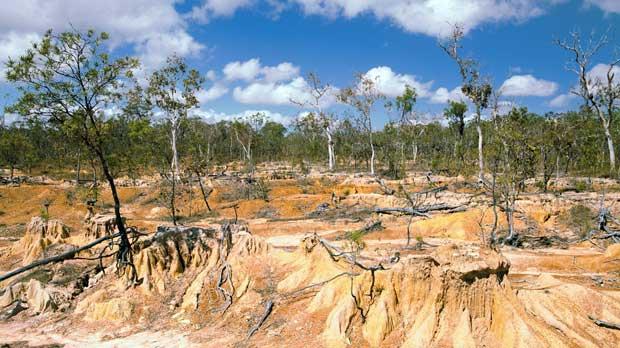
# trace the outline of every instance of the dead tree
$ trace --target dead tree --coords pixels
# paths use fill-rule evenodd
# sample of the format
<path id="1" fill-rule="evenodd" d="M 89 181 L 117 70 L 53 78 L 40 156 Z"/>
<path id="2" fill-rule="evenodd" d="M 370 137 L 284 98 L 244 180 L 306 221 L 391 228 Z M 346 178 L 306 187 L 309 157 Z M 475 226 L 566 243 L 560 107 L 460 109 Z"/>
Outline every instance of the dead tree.
<path id="1" fill-rule="evenodd" d="M 572 61 L 566 68 L 576 74 L 579 82 L 577 87 L 570 92 L 582 98 L 587 109 L 592 110 L 598 118 L 603 128 L 608 148 L 610 169 L 610 173 L 614 172 L 616 167 L 615 148 L 611 130 L 620 97 L 620 84 L 616 78 L 615 74 L 620 63 L 620 58 L 616 57 L 605 67 L 606 73 L 604 77 L 594 75 L 591 64 L 597 53 L 610 42 L 608 35 L 604 34 L 597 38 L 591 35 L 587 44 L 583 45 L 580 32 L 572 32 L 569 39 L 562 40 L 558 39 L 554 42 L 572 55 Z"/>

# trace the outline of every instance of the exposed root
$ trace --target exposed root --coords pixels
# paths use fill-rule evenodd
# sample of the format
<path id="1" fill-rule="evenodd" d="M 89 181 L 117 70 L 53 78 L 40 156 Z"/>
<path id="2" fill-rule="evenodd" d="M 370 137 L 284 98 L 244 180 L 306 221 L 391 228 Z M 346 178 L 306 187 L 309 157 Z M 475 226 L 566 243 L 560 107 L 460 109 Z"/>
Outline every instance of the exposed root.
<path id="1" fill-rule="evenodd" d="M 262 316 L 255 326 L 252 327 L 248 333 L 247 339 L 249 340 L 260 328 L 267 319 L 272 312 L 274 307 L 274 301 L 272 300 L 268 300 L 265 305 L 265 309 Z"/>
<path id="2" fill-rule="evenodd" d="M 594 322 L 597 326 L 603 327 L 608 329 L 619 330 L 620 330 L 620 324 L 601 320 L 597 319 L 590 315 L 587 317 Z"/>

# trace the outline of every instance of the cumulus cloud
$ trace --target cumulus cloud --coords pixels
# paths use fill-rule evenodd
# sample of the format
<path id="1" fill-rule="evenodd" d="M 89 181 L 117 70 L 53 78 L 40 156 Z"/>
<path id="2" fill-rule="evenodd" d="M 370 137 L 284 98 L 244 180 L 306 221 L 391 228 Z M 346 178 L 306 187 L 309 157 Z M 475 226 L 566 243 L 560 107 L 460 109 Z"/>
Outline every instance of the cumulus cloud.
<path id="1" fill-rule="evenodd" d="M 193 7 L 189 15 L 193 19 L 206 24 L 211 18 L 215 17 L 232 16 L 238 9 L 251 6 L 254 2 L 253 0 L 204 0 L 201 5 Z"/>
<path id="2" fill-rule="evenodd" d="M 514 75 L 505 81 L 500 88 L 503 95 L 508 96 L 550 96 L 556 93 L 559 87 L 557 83 L 537 78 L 529 74 L 527 75 Z"/>
<path id="3" fill-rule="evenodd" d="M 245 104 L 257 104 L 280 105 L 290 105 L 292 100 L 303 102 L 310 99 L 309 85 L 303 77 L 297 77 L 286 83 L 266 82 L 256 82 L 244 87 L 235 87 L 233 94 L 234 98 L 238 101 Z"/>
<path id="4" fill-rule="evenodd" d="M 299 75 L 300 68 L 288 62 L 283 62 L 276 66 L 263 66 L 258 58 L 254 58 L 243 62 L 237 61 L 229 63 L 222 69 L 226 80 L 231 81 L 240 80 L 247 81 L 251 81 L 259 79 L 269 82 L 275 82 L 288 80 Z"/>
<path id="5" fill-rule="evenodd" d="M 577 98 L 577 96 L 571 93 L 567 93 L 565 94 L 561 94 L 557 96 L 550 101 L 549 102 L 549 106 L 550 106 L 554 108 L 564 108 L 570 105 L 571 102 Z"/>
<path id="6" fill-rule="evenodd" d="M 606 12 L 613 13 L 620 13 L 620 1 L 616 0 L 585 0 L 586 5 L 593 5 L 598 7 L 604 11 Z"/>
<path id="7" fill-rule="evenodd" d="M 607 85 L 607 74 L 609 70 L 610 65 L 606 64 L 599 63 L 592 68 L 587 74 L 588 77 L 591 82 L 594 83 L 600 82 Z M 617 85 L 620 84 L 620 67 L 615 65 L 612 69 L 612 74 L 614 74 L 613 83 Z"/>
<path id="8" fill-rule="evenodd" d="M 441 104 L 447 103 L 450 101 L 466 101 L 467 97 L 463 94 L 461 90 L 461 85 L 451 90 L 446 89 L 448 88 L 442 87 L 438 88 L 432 95 L 430 98 L 430 103 Z"/>
<path id="9" fill-rule="evenodd" d="M 247 110 L 237 113 L 230 113 L 218 112 L 212 109 L 200 109 L 192 111 L 192 116 L 199 117 L 210 123 L 215 123 L 221 121 L 232 121 L 241 118 L 246 118 L 257 113 L 263 113 L 269 120 L 280 123 L 284 125 L 290 125 L 295 118 L 295 116 L 286 115 L 268 110 Z"/>
<path id="10" fill-rule="evenodd" d="M 228 93 L 229 89 L 224 85 L 220 83 L 216 83 L 208 89 L 199 91 L 196 96 L 198 100 L 201 104 L 204 104 L 217 99 Z"/>
<path id="11" fill-rule="evenodd" d="M 430 92 L 430 88 L 433 82 L 432 81 L 423 83 L 417 80 L 415 76 L 406 74 L 396 74 L 390 67 L 384 66 L 380 66 L 371 69 L 365 73 L 365 77 L 375 81 L 375 86 L 378 91 L 389 97 L 395 97 L 403 94 L 406 85 L 415 88 L 418 96 L 423 98 L 429 96 Z"/>
<path id="12" fill-rule="evenodd" d="M 21 0 L 18 5 L 9 1 L 0 2 L 0 51 L 3 55 L 20 53 L 6 48 L 21 46 L 50 28 L 58 31 L 70 29 L 71 25 L 81 30 L 92 29 L 109 32 L 112 45 L 130 44 L 134 46 L 136 53 L 145 61 L 145 65 L 158 65 L 165 61 L 166 57 L 173 53 L 183 56 L 198 54 L 204 47 L 187 32 L 185 20 L 175 9 L 176 0 L 118 0 L 96 1 L 68 0 Z M 6 43 L 23 43 L 12 46 Z M 1 61 L 7 57 L 0 57 Z"/>
<path id="13" fill-rule="evenodd" d="M 425 34 L 436 37 L 444 37 L 451 32 L 453 23 L 462 23 L 466 32 L 485 23 L 490 23 L 506 21 L 523 21 L 543 14 L 548 6 L 558 2 L 558 0 L 471 0 L 467 1 L 457 0 L 363 0 L 292 0 L 298 4 L 306 14 L 313 14 L 327 16 L 333 18 L 340 16 L 351 18 L 367 14 L 371 14 L 380 19 L 387 19 L 400 26 L 406 31 Z"/>

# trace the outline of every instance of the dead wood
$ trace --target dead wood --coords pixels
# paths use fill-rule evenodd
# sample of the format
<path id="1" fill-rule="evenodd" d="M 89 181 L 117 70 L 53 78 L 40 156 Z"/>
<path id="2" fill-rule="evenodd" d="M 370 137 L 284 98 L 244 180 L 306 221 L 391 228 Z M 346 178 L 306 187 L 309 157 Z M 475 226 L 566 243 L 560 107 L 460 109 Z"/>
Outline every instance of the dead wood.
<path id="1" fill-rule="evenodd" d="M 60 262 L 71 259 L 75 258 L 78 253 L 82 251 L 87 250 L 101 243 L 112 239 L 120 236 L 120 233 L 116 233 L 116 234 L 104 236 L 99 238 L 92 242 L 81 247 L 75 248 L 67 252 L 47 258 L 41 259 L 23 267 L 14 270 L 4 274 L 0 276 L 0 282 L 22 273 L 40 266 Z"/>
<path id="2" fill-rule="evenodd" d="M 453 206 L 446 204 L 432 204 L 434 205 L 422 206 L 415 208 L 399 207 L 389 208 L 375 208 L 374 212 L 378 214 L 405 215 L 409 215 L 420 216 L 429 218 L 431 216 L 427 213 L 434 211 L 442 211 L 448 213 L 452 213 L 456 212 L 465 211 L 466 207 L 463 205 Z"/>
<path id="3" fill-rule="evenodd" d="M 588 318 L 594 322 L 597 326 L 603 327 L 609 329 L 620 330 L 620 324 L 616 323 L 609 322 L 594 318 L 593 316 L 589 315 Z"/>
<path id="4" fill-rule="evenodd" d="M 247 339 L 248 339 L 254 335 L 260 328 L 272 312 L 274 307 L 274 303 L 273 300 L 268 300 L 265 305 L 265 309 L 258 323 L 253 327 L 252 327 L 248 333 Z"/>

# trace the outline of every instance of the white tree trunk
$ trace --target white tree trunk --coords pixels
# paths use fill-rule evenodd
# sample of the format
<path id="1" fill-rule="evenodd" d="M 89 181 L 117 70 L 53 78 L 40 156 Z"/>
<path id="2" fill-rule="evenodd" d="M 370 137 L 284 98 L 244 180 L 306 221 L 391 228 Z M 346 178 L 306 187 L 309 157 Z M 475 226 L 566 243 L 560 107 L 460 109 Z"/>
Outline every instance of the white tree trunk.
<path id="1" fill-rule="evenodd" d="M 328 140 L 328 165 L 329 171 L 333 171 L 334 169 L 335 156 L 334 151 L 334 145 L 331 131 L 328 126 L 326 129 L 326 133 Z"/>
<path id="2" fill-rule="evenodd" d="M 614 172 L 616 167 L 615 154 L 615 149 L 613 139 L 609 128 L 609 124 L 605 122 L 603 125 L 604 125 L 605 137 L 606 137 L 609 154 L 610 169 L 610 173 Z"/>
<path id="3" fill-rule="evenodd" d="M 370 174 L 373 175 L 375 174 L 374 161 L 375 163 L 375 151 L 373 141 L 372 143 L 372 139 L 370 143 L 371 147 L 371 151 Z"/>

